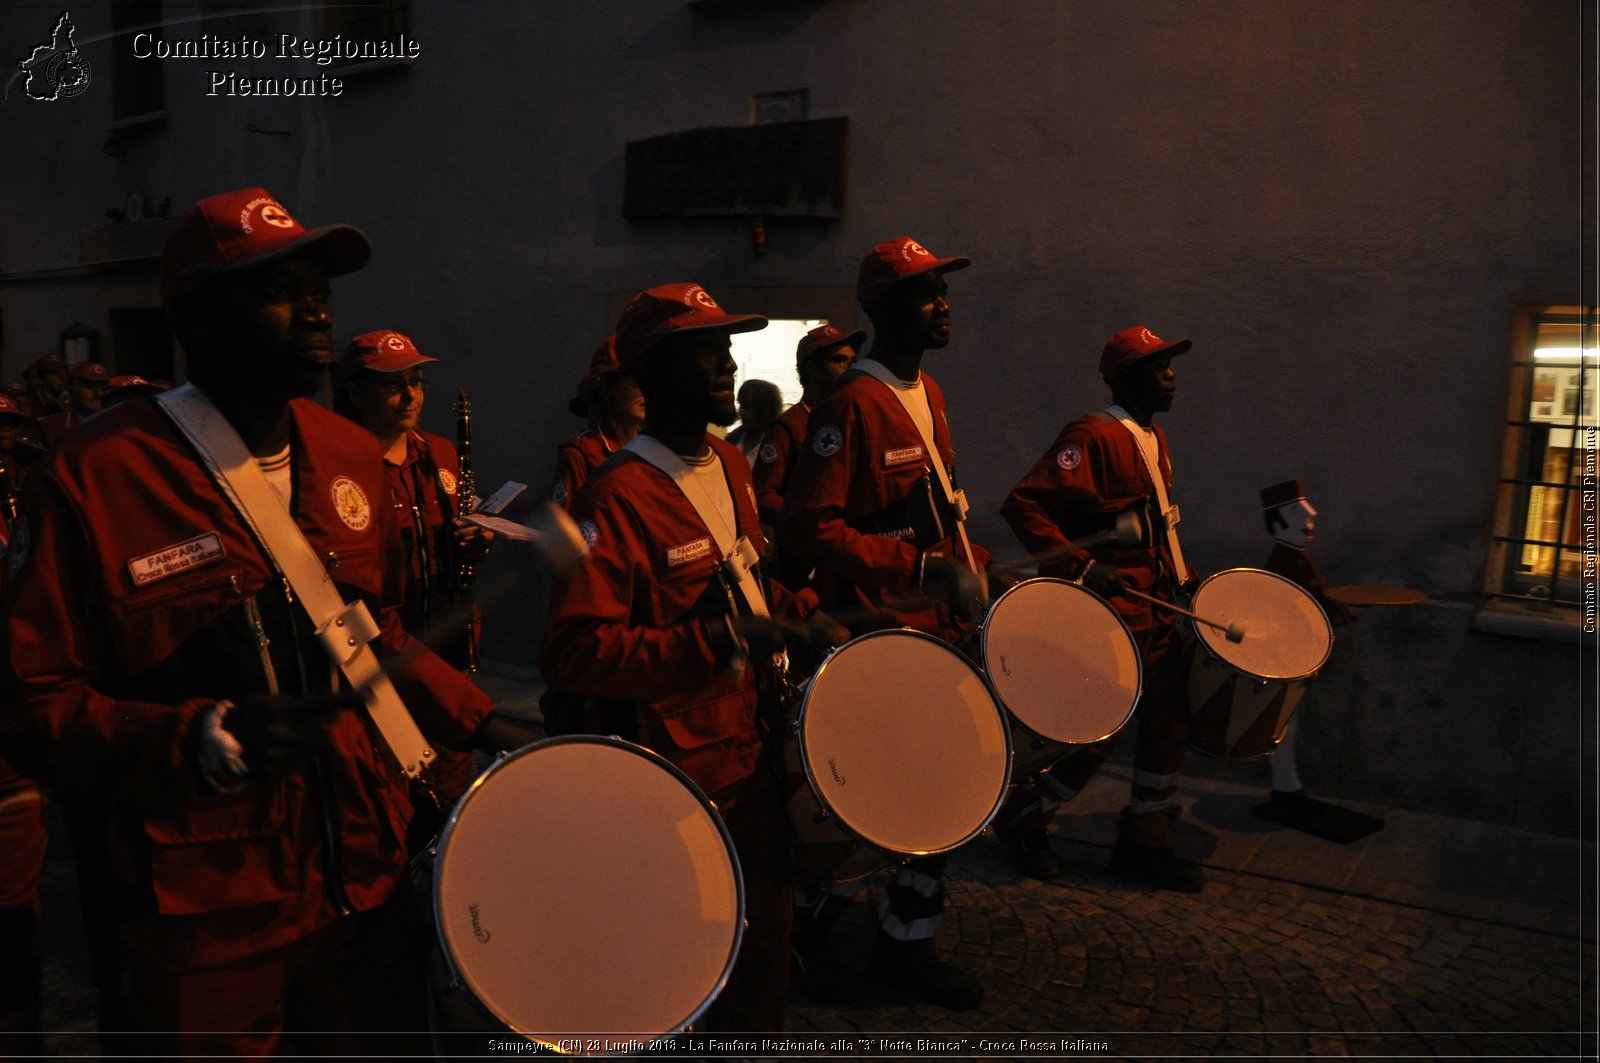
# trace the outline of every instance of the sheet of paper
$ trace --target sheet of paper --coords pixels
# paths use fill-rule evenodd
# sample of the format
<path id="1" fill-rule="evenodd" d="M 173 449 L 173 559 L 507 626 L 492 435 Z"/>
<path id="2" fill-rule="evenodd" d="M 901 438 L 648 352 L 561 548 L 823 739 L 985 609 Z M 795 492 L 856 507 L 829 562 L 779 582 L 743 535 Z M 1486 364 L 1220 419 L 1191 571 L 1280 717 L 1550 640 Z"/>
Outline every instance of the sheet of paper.
<path id="1" fill-rule="evenodd" d="M 474 513 L 466 516 L 467 520 L 511 541 L 518 542 L 537 542 L 540 536 L 534 529 L 488 513 Z"/>
<path id="2" fill-rule="evenodd" d="M 501 512 L 522 493 L 527 489 L 527 485 L 512 481 L 508 481 L 474 509 L 489 514 L 497 514 Z"/>

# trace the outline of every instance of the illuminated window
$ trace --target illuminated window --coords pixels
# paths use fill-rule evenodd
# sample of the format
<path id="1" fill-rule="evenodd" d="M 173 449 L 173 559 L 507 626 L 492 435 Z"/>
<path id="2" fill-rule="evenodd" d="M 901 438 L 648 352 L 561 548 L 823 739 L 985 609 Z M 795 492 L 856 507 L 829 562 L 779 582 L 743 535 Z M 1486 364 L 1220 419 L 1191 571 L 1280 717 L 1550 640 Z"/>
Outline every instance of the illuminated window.
<path id="1" fill-rule="evenodd" d="M 1491 550 L 1486 593 L 1491 602 L 1528 603 L 1574 611 L 1580 606 L 1584 583 L 1594 584 L 1597 520 L 1596 504 L 1597 392 L 1600 388 L 1600 331 L 1594 309 L 1571 306 L 1541 306 L 1528 309 L 1519 320 L 1512 372 L 1496 527 Z"/>
<path id="2" fill-rule="evenodd" d="M 736 334 L 732 336 L 732 354 L 738 366 L 736 384 L 741 385 L 748 380 L 767 380 L 779 386 L 785 408 L 799 401 L 804 389 L 796 371 L 796 351 L 799 340 L 809 330 L 826 322 L 819 319 L 770 319 L 767 328 L 752 332 Z"/>

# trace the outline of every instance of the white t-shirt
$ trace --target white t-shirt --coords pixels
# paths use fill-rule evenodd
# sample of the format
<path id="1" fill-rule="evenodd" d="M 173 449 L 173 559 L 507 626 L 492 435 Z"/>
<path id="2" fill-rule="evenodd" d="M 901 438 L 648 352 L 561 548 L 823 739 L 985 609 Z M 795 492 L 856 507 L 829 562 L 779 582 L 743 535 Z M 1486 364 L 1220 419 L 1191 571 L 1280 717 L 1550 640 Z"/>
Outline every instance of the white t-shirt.
<path id="1" fill-rule="evenodd" d="M 714 532 L 725 530 L 729 543 L 738 539 L 738 524 L 733 499 L 728 487 L 722 462 L 714 450 L 702 458 L 678 455 L 688 468 L 696 483 L 713 505 L 716 513 L 725 523 L 725 529 L 710 529 Z"/>
<path id="2" fill-rule="evenodd" d="M 286 508 L 291 507 L 293 483 L 291 446 L 286 444 L 281 452 L 266 458 L 257 458 L 257 463 L 270 486 L 276 491 Z"/>

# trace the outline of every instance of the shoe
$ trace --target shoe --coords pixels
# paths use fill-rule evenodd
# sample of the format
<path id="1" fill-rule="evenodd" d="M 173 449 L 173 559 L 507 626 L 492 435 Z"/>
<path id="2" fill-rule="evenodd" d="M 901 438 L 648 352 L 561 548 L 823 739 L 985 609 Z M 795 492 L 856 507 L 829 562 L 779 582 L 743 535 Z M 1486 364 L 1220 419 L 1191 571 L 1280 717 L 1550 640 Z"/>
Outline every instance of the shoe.
<path id="1" fill-rule="evenodd" d="M 1013 864 L 1022 875 L 1042 881 L 1052 881 L 1062 874 L 1060 858 L 1051 850 L 1046 832 L 1020 832 L 997 821 L 994 827 L 995 837 L 1006 846 Z"/>
<path id="2" fill-rule="evenodd" d="M 1119 841 L 1114 848 L 1110 862 L 1110 870 L 1119 878 L 1147 883 L 1158 888 L 1190 893 L 1200 893 L 1204 884 L 1204 871 L 1198 863 L 1177 857 L 1171 849 L 1145 846 Z"/>
<path id="3" fill-rule="evenodd" d="M 930 939 L 902 941 L 880 932 L 875 945 L 872 963 L 872 973 L 886 982 L 927 1003 L 953 1010 L 971 1010 L 981 1003 L 984 993 L 981 983 L 969 972 L 939 958 Z"/>
<path id="4" fill-rule="evenodd" d="M 791 971 L 795 985 L 819 1004 L 842 1007 L 857 1005 L 865 998 L 867 985 L 864 978 L 841 958 L 826 935 L 803 935 L 796 932 L 791 941 Z"/>
<path id="5" fill-rule="evenodd" d="M 1270 792 L 1270 801 L 1273 806 L 1292 812 L 1303 810 L 1315 803 L 1305 788 L 1292 791 L 1280 791 L 1275 789 Z"/>

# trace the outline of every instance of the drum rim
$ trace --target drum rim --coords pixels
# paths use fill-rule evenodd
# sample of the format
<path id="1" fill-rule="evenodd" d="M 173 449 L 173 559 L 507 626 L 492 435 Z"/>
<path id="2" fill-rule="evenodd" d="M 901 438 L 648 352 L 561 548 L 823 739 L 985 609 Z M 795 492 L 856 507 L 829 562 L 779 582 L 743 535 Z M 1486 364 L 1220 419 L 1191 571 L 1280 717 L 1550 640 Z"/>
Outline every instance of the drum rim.
<path id="1" fill-rule="evenodd" d="M 1101 604 L 1123 630 L 1133 651 L 1136 673 L 1135 694 L 1126 714 L 1116 726 L 1100 737 L 1079 742 L 1072 742 L 1046 735 L 1031 726 L 1004 701 L 997 684 L 989 680 L 994 693 L 1007 717 L 1034 738 L 1073 750 L 1105 740 L 1122 729 L 1132 718 L 1143 696 L 1144 662 L 1138 644 L 1126 622 L 1111 603 L 1091 590 L 1074 581 L 1055 577 L 1037 576 L 1013 584 L 992 601 L 978 630 L 978 645 L 981 658 L 980 667 L 987 679 L 992 671 L 988 662 L 988 647 L 989 619 L 996 607 L 1015 591 L 1032 584 L 1047 583 L 1064 585 L 1089 596 Z"/>
<path id="2" fill-rule="evenodd" d="M 651 749 L 613 735 L 566 735 L 542 739 L 498 755 L 488 768 L 478 775 L 452 809 L 442 829 L 426 851 L 433 869 L 429 892 L 433 907 L 434 929 L 451 982 L 467 989 L 479 1006 L 511 1032 L 534 1043 L 559 1050 L 558 1035 L 546 1036 L 519 1029 L 482 996 L 455 957 L 445 931 L 444 921 L 438 916 L 442 908 L 441 896 L 442 881 L 437 865 L 467 804 L 493 774 L 521 758 L 549 748 L 564 745 L 609 746 L 634 755 L 654 764 L 681 782 L 706 811 L 723 842 L 732 867 L 736 908 L 733 939 L 723 968 L 705 999 L 673 1030 L 660 1031 L 656 1036 L 681 1032 L 699 1020 L 725 989 L 742 947 L 748 915 L 742 867 L 730 831 L 715 804 L 682 769 Z"/>
<path id="3" fill-rule="evenodd" d="M 1008 721 L 1010 716 L 982 668 L 953 646 L 938 637 L 910 627 L 894 627 L 874 630 L 853 638 L 830 651 L 808 681 L 791 727 L 806 784 L 820 807 L 828 813 L 834 825 L 859 844 L 888 855 L 887 865 L 905 860 L 953 852 L 981 835 L 998 813 L 1011 787 L 1011 772 L 1014 753 Z M 1005 777 L 993 804 L 978 827 L 953 844 L 944 847 L 922 850 L 889 849 L 866 838 L 843 818 L 818 788 L 805 741 L 805 721 L 809 704 L 818 680 L 832 661 L 850 647 L 875 637 L 913 635 L 948 651 L 975 673 L 992 700 L 1000 716 L 1000 729 L 1005 748 Z"/>
<path id="4" fill-rule="evenodd" d="M 1185 619 L 1196 642 L 1210 657 L 1241 676 L 1260 682 L 1291 682 L 1311 679 L 1319 673 L 1331 656 L 1336 637 L 1326 612 L 1313 594 L 1293 581 L 1277 573 L 1249 565 L 1219 570 L 1202 580 L 1191 596 L 1191 603 L 1196 602 L 1205 586 L 1220 577 L 1232 573 L 1248 573 L 1268 576 L 1285 584 L 1306 597 L 1322 618 L 1328 633 L 1328 641 L 1323 654 L 1314 667 L 1302 672 L 1286 675 L 1265 675 L 1244 670 L 1216 652 L 1201 630 L 1203 626 L 1193 619 Z"/>

